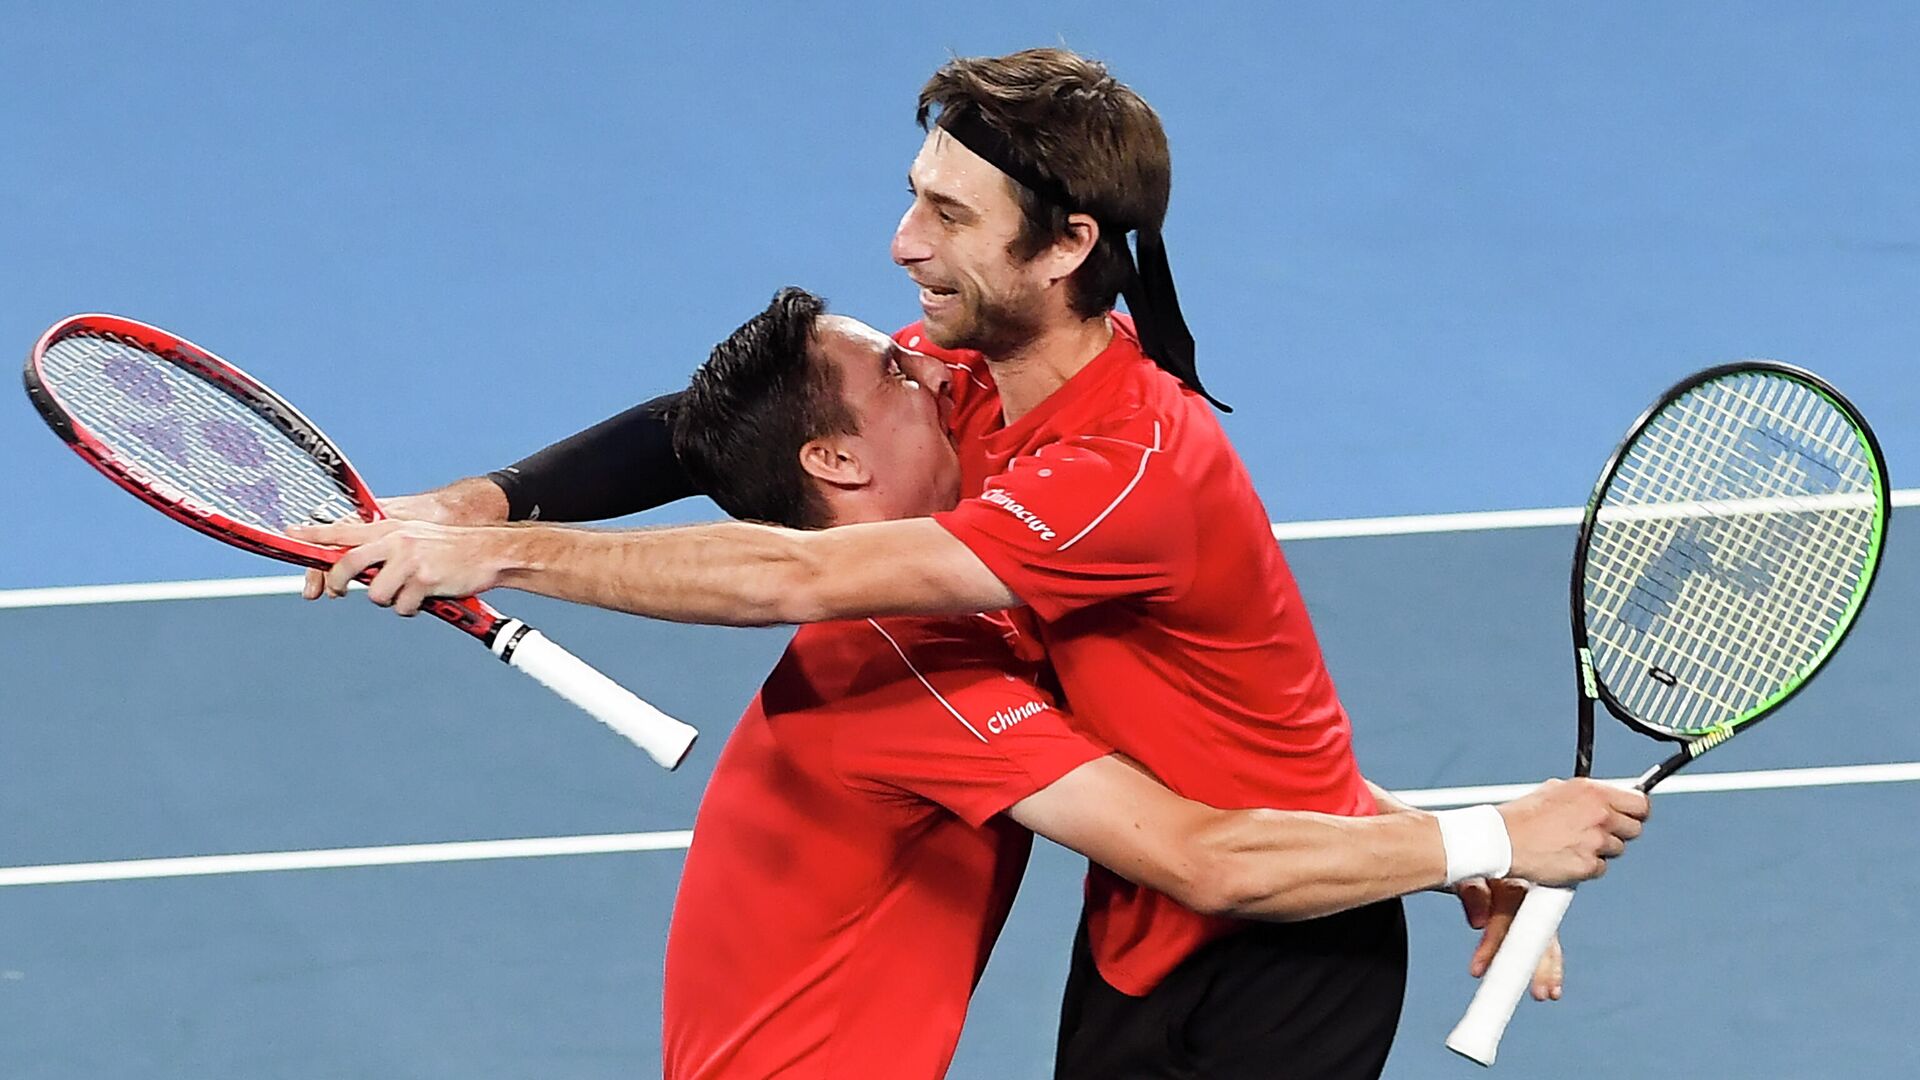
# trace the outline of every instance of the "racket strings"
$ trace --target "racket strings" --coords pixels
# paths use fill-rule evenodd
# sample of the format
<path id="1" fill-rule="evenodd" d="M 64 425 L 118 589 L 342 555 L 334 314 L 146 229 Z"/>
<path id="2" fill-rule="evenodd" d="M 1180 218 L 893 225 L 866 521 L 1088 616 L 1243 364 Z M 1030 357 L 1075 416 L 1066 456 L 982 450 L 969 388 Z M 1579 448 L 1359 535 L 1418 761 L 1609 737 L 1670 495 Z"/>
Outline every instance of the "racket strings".
<path id="1" fill-rule="evenodd" d="M 1798 617 L 1782 622 L 1763 622 L 1755 625 L 1772 628 L 1771 639 L 1764 636 L 1753 644 L 1759 646 L 1739 653 L 1705 657 L 1694 655 L 1691 659 L 1725 668 L 1730 663 L 1734 668 L 1732 683 L 1748 683 L 1759 677 L 1763 682 L 1767 673 L 1765 660 L 1777 660 L 1780 654 L 1792 652 L 1806 644 L 1783 636 L 1781 631 L 1802 628 L 1816 621 L 1804 610 L 1797 613 Z M 1700 570 L 1693 565 L 1695 552 L 1679 537 L 1666 538 L 1662 552 L 1677 553 L 1678 558 L 1657 559 L 1650 565 L 1650 577 L 1659 578 L 1663 568 L 1669 571 L 1665 594 L 1661 599 L 1670 604 L 1676 599 L 1679 587 Z M 1696 539 L 1710 549 L 1716 540 L 1723 549 L 1721 564 L 1744 565 L 1751 566 L 1758 553 L 1751 544 L 1741 545 L 1739 541 L 1753 537 L 1739 535 L 1727 536 L 1724 529 L 1713 530 L 1722 534 L 1717 536 L 1703 532 L 1695 525 Z M 1728 610 L 1715 614 L 1716 624 L 1735 624 L 1765 617 L 1752 609 L 1751 596 L 1740 591 L 1730 591 L 1718 599 L 1729 606 Z M 1753 488 L 1750 483 L 1746 490 L 1759 492 L 1762 499 L 1781 497 L 1785 489 L 1777 482 L 1784 472 L 1777 471 L 1772 475 L 1773 485 Z M 1809 594 L 1806 588 L 1788 588 L 1779 593 L 1783 598 L 1804 597 Z M 1773 521 L 1774 526 L 1802 524 L 1807 518 L 1796 516 Z M 1826 550 L 1833 546 L 1815 537 L 1812 541 L 1816 550 Z M 1657 455 L 1653 457 L 1660 465 L 1671 466 L 1670 455 Z M 1714 702 L 1724 710 L 1732 704 L 1723 695 Z M 1803 536 L 1783 538 L 1806 543 L 1809 538 Z M 1684 403 L 1680 410 L 1683 414 L 1689 411 Z M 1703 688 L 1711 697 L 1713 687 Z M 1664 562 L 1676 563 L 1670 567 L 1662 567 Z M 1670 697 L 1673 691 L 1669 688 L 1665 693 Z M 1828 482 L 1819 486 L 1830 487 L 1832 483 Z M 1652 620 L 1643 618 L 1642 625 Z"/>
<path id="2" fill-rule="evenodd" d="M 41 359 L 41 375 L 63 407 L 110 449 L 118 461 L 170 497 L 177 497 L 253 527 L 279 533 L 292 523 L 359 518 L 353 497 L 328 470 L 270 421 L 207 380 L 152 351 L 117 336 L 77 333 L 50 344 Z"/>
<path id="3" fill-rule="evenodd" d="M 1694 573 L 1700 572 L 1692 565 L 1694 552 L 1685 544 L 1678 542 L 1678 538 L 1669 535 L 1644 538 L 1648 542 L 1659 545 L 1658 550 L 1669 554 L 1667 559 L 1656 559 L 1649 564 L 1649 578 L 1661 578 L 1663 569 L 1667 571 L 1665 582 L 1654 582 L 1654 588 L 1665 585 L 1665 593 L 1658 598 L 1662 603 L 1661 610 L 1650 612 L 1644 605 L 1640 605 L 1643 624 L 1650 622 L 1649 615 L 1657 616 L 1665 614 L 1665 610 L 1677 597 L 1679 587 Z M 1736 592 L 1729 596 L 1735 607 L 1731 614 L 1721 613 L 1715 617 L 1718 624 L 1737 623 L 1740 619 L 1753 617 L 1752 611 L 1739 611 L 1743 597 Z M 1729 661 L 1740 667 L 1740 656 L 1693 656 L 1694 660 L 1725 666 Z M 1658 466 L 1668 467 L 1659 470 L 1664 473 L 1670 471 L 1671 455 L 1651 454 L 1651 460 Z M 1744 666 L 1750 670 L 1734 672 L 1735 676 L 1751 676 L 1759 664 L 1749 663 Z M 1760 489 L 1764 494 L 1778 496 L 1783 489 L 1776 483 L 1773 487 Z M 1644 578 L 1641 587 L 1628 593 L 1629 598 L 1649 590 Z M 1723 695 L 1715 702 L 1724 709 L 1730 704 Z M 1751 549 L 1737 553 L 1751 559 L 1754 554 Z M 1670 523 L 1664 531 L 1670 534 L 1676 531 Z M 1643 557 L 1653 553 L 1643 549 L 1639 554 Z M 1703 688 L 1712 696 L 1713 687 Z M 1709 542 L 1717 538 L 1703 537 Z M 1687 411 L 1683 405 L 1682 412 Z"/>
<path id="4" fill-rule="evenodd" d="M 1636 718 L 1681 734 L 1699 734 L 1751 714 L 1808 674 L 1846 627 L 1875 560 L 1883 508 L 1874 460 L 1851 418 L 1812 387 L 1771 372 L 1747 372 L 1698 386 L 1653 417 L 1626 452 L 1595 516 L 1583 584 L 1589 639 L 1602 682 Z"/>
<path id="5" fill-rule="evenodd" d="M 1698 689 L 1724 709 L 1734 706 L 1725 696 L 1716 696 L 1713 691 L 1725 683 L 1740 685 L 1756 681 L 1764 683 L 1774 674 L 1768 663 L 1820 642 L 1797 641 L 1788 636 L 1794 631 L 1818 625 L 1818 613 L 1800 610 L 1789 620 L 1766 620 L 1767 613 L 1755 611 L 1750 594 L 1731 592 L 1720 598 L 1729 608 L 1713 614 L 1717 628 L 1722 629 L 1749 621 L 1759 636 L 1742 652 L 1706 657 L 1689 655 L 1689 659 L 1707 666 L 1702 670 L 1712 672 L 1710 685 Z M 1735 460 L 1722 463 L 1746 495 L 1737 509 L 1744 513 L 1778 508 L 1778 501 L 1794 494 L 1779 485 L 1781 477 L 1791 475 L 1789 470 L 1755 474 L 1747 461 Z M 1723 528 L 1697 536 L 1703 548 L 1714 550 L 1714 540 L 1719 542 L 1715 560 L 1719 565 L 1752 566 L 1766 554 L 1750 543 L 1762 530 L 1752 529 L 1730 535 Z M 1678 567 L 1664 568 L 1656 558 L 1640 588 L 1651 578 L 1666 589 L 1663 598 L 1670 604 L 1678 599 L 1679 589 L 1693 573 L 1699 572 L 1692 549 L 1677 537 L 1668 539 L 1665 551 L 1677 556 Z M 1770 522 L 1775 528 L 1774 542 L 1782 544 L 1809 541 L 1807 537 L 1778 534 L 1816 518 L 1796 513 Z M 1683 419 L 1697 423 L 1730 419 L 1726 417 L 1702 417 L 1694 407 L 1700 402 L 1684 401 L 1676 406 Z M 1779 598 L 1789 601 L 1813 595 L 1803 572 L 1800 579 L 1787 584 L 1803 586 L 1780 591 Z M 1755 411 L 1776 421 L 1804 426 L 1804 417 L 1784 415 L 1764 407 L 1768 402 L 1761 398 Z M 1671 480 L 1672 454 L 1655 454 L 1654 459 L 1662 468 L 1662 481 Z M 1799 564 L 1799 569 L 1810 574 L 1814 569 L 1829 570 L 1810 561 Z M 1812 538 L 1815 550 L 1829 550 L 1820 538 Z M 1716 673 L 1731 666 L 1735 669 L 1730 679 Z M 1805 509 L 1800 505 L 1790 504 L 1794 510 Z M 1830 480 L 1819 486 L 1832 487 Z"/>

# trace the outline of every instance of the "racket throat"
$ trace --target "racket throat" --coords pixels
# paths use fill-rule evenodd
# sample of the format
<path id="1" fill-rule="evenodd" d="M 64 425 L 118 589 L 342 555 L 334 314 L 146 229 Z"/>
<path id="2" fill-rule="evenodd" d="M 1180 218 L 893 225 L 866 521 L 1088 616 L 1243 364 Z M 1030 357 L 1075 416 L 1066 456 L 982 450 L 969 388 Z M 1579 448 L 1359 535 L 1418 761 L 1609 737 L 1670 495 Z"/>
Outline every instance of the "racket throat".
<path id="1" fill-rule="evenodd" d="M 1599 692 L 1590 648 L 1582 645 L 1575 650 L 1580 693 L 1578 700 L 1576 751 L 1574 773 L 1576 777 L 1591 777 L 1594 748 L 1594 714 Z"/>

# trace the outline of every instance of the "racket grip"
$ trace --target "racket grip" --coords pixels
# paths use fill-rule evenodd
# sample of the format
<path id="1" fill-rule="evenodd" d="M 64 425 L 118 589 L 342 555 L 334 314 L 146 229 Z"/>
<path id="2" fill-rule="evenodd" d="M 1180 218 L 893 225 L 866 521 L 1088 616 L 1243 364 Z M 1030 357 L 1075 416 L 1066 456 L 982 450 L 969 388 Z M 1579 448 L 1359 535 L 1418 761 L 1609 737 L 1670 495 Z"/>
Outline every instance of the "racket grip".
<path id="1" fill-rule="evenodd" d="M 1521 999 L 1526 995 L 1538 964 L 1547 951 L 1574 897 L 1572 888 L 1535 886 L 1527 893 L 1501 945 L 1463 1017 L 1449 1035 L 1446 1047 L 1483 1066 L 1493 1065 L 1500 1042 Z"/>
<path id="2" fill-rule="evenodd" d="M 501 659 L 574 704 L 645 751 L 665 769 L 676 769 L 699 734 L 696 729 L 665 714 L 527 625 L 511 619 L 496 635 L 491 648 Z"/>

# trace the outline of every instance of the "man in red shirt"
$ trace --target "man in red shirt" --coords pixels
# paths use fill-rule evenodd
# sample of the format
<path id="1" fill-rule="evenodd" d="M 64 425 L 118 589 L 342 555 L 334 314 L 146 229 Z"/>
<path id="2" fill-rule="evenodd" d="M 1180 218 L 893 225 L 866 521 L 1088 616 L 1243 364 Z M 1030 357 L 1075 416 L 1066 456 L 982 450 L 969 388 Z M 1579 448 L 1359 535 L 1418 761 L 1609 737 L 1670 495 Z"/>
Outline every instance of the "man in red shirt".
<path id="1" fill-rule="evenodd" d="M 803 626 L 728 740 L 702 804 L 677 897 L 667 954 L 664 1028 L 665 1074 L 669 1079 L 944 1075 L 971 995 L 1015 894 L 1035 829 L 1193 907 L 1284 919 L 1322 917 L 1471 872 L 1505 872 L 1506 866 L 1450 867 L 1437 820 L 1417 813 L 1371 818 L 1217 810 L 1180 798 L 1072 727 L 1040 684 L 1036 648 L 1001 614 L 843 620 Z M 904 351 L 876 330 L 833 315 L 812 295 L 791 288 L 714 350 L 681 403 L 674 436 L 683 458 L 731 513 L 803 529 L 933 515 L 958 502 L 962 470 L 939 419 L 940 401 L 901 368 Z M 1518 868 L 1535 877 L 1587 876 L 1585 845 L 1613 855 L 1639 822 L 1624 814 L 1593 830 L 1565 818 L 1575 804 L 1549 790 L 1508 807 Z"/>
<path id="2" fill-rule="evenodd" d="M 1026 604 L 1070 703 L 1094 730 L 1183 795 L 1228 808 L 1267 805 L 1361 818 L 1376 810 L 1300 599 L 1247 475 L 1205 403 L 1158 239 L 1171 175 L 1158 117 L 1100 67 L 1056 49 L 949 63 L 923 91 L 921 119 L 938 114 L 910 174 L 916 197 L 895 235 L 894 256 L 920 286 L 924 321 L 899 339 L 946 362 L 914 369 L 922 382 L 950 384 L 966 499 L 956 509 L 929 517 L 810 531 L 735 524 L 617 534 L 553 528 L 461 529 L 414 521 L 319 528 L 317 541 L 365 545 L 343 557 L 324 584 L 338 594 L 361 568 L 385 564 L 368 595 L 409 614 L 427 597 L 505 585 L 659 618 L 741 624 L 983 612 Z M 1405 935 L 1397 902 L 1363 908 L 1314 942 L 1280 929 L 1246 930 L 1095 870 L 1062 1018 L 1058 1076 L 1268 1075 L 1279 1061 L 1301 1076 L 1376 1076 L 1397 1022 Z M 444 494 L 440 507 L 501 498 L 513 482 L 496 476 Z M 1329 1009 L 1357 1034 L 1344 1044 L 1330 1035 Z M 1139 324 L 1110 313 L 1122 290 Z M 1138 263 L 1124 237 L 1138 232 Z M 1558 984 L 1549 970 L 1536 994 Z"/>

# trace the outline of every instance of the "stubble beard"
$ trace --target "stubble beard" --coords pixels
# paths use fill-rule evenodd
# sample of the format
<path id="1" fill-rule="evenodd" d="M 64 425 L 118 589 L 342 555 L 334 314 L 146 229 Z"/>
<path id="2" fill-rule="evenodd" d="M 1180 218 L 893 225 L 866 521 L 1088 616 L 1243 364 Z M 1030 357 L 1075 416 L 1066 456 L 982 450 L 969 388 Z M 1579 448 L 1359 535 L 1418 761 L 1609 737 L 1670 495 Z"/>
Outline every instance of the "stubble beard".
<path id="1" fill-rule="evenodd" d="M 968 303 L 955 324 L 945 327 L 927 324 L 928 337 L 941 348 L 975 351 L 992 358 L 1016 354 L 1039 336 L 1041 326 L 1038 298 L 994 298 L 978 297 Z"/>

